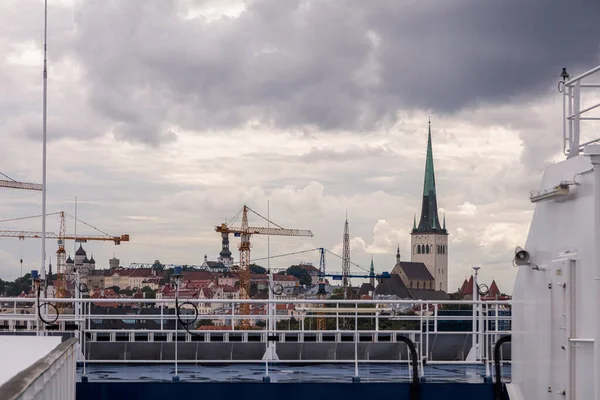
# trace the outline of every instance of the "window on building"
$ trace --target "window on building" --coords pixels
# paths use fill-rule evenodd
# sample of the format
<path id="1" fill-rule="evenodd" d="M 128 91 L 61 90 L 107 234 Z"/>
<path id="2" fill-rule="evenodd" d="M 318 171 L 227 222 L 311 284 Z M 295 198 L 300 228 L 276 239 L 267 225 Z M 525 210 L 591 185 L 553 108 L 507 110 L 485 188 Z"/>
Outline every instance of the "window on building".
<path id="1" fill-rule="evenodd" d="M 413 281 L 410 281 L 410 287 L 412 290 L 413 286 Z"/>
<path id="2" fill-rule="evenodd" d="M 440 281 L 440 286 L 439 290 L 442 290 L 442 284 Z"/>
<path id="3" fill-rule="evenodd" d="M 426 254 L 429 254 L 430 252 L 430 246 L 428 245 L 426 245 Z"/>
<path id="4" fill-rule="evenodd" d="M 417 245 L 417 254 L 421 254 L 421 250 L 420 245 Z"/>
<path id="5" fill-rule="evenodd" d="M 430 289 L 434 288 L 431 286 L 433 286 L 433 282 L 430 281 L 429 285 L 429 289 Z"/>
<path id="6" fill-rule="evenodd" d="M 416 254 L 416 245 L 414 245 L 413 248 L 413 254 Z"/>

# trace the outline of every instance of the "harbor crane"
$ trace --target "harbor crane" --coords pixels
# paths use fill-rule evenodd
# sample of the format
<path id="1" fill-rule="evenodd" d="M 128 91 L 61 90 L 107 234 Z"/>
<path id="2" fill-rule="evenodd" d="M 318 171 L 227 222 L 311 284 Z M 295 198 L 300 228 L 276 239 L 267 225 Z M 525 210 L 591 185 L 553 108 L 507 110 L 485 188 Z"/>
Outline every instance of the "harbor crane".
<path id="1" fill-rule="evenodd" d="M 239 268 L 240 284 L 240 299 L 248 299 L 250 295 L 250 239 L 252 235 L 300 236 L 312 237 L 313 233 L 309 230 L 293 229 L 286 229 L 274 223 L 248 207 L 245 204 L 242 209 L 242 217 L 241 226 L 237 227 L 229 226 L 226 223 L 216 226 L 215 230 L 220 233 L 225 234 L 233 233 L 235 237 L 240 237 L 241 241 L 239 246 L 240 256 Z M 248 210 L 265 220 L 276 227 L 252 227 L 248 225 Z M 250 308 L 248 303 L 244 303 L 240 305 L 240 313 L 248 316 Z M 243 320 L 242 326 L 248 327 L 248 321 Z M 239 215 L 239 211 L 235 218 Z"/>

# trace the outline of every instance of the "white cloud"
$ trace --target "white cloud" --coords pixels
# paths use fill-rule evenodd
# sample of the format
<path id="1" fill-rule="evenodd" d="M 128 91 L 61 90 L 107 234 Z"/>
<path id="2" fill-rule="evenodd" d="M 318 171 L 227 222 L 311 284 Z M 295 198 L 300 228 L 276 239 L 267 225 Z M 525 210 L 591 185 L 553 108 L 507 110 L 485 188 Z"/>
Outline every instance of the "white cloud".
<path id="1" fill-rule="evenodd" d="M 467 216 L 473 216 L 477 214 L 477 207 L 469 202 L 466 202 L 458 206 L 459 212 L 458 210 L 458 214 L 459 214 Z"/>

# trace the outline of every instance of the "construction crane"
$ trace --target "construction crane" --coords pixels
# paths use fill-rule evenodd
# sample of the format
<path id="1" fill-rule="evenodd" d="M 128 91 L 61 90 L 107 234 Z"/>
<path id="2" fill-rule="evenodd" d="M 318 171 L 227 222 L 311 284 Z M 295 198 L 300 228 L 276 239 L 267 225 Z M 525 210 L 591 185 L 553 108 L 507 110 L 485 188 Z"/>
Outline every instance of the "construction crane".
<path id="1" fill-rule="evenodd" d="M 0 187 L 16 189 L 28 190 L 41 191 L 43 190 L 43 185 L 34 183 L 23 182 L 19 182 L 13 179 L 1 172 L 0 171 L 0 175 L 1 175 L 8 179 L 0 179 Z"/>
<path id="2" fill-rule="evenodd" d="M 88 241 L 112 241 L 116 245 L 120 245 L 121 242 L 128 242 L 131 237 L 127 234 L 116 236 L 110 235 L 82 221 L 81 222 L 103 233 L 102 234 L 90 235 L 82 235 L 66 234 L 65 229 L 66 225 L 65 221 L 66 213 L 62 211 L 57 213 L 47 214 L 48 215 L 60 215 L 60 220 L 59 233 L 46 232 L 46 238 L 51 239 L 56 239 L 58 244 L 57 257 L 57 279 L 55 283 L 56 293 L 57 297 L 67 297 L 68 295 L 66 284 L 66 277 L 68 274 L 66 262 L 65 240 L 74 240 L 79 243 L 84 243 Z M 42 233 L 33 231 L 4 230 L 0 230 L 0 238 L 19 238 L 20 240 L 34 238 L 42 238 Z M 12 221 L 39 217 L 37 216 L 17 218 L 1 221 L 0 222 Z"/>
<path id="3" fill-rule="evenodd" d="M 344 299 L 347 299 L 352 296 L 352 291 L 351 284 L 349 279 L 350 269 L 350 255 L 349 232 L 349 228 L 347 214 L 344 227 L 343 244 L 342 270 L 344 275 L 342 281 Z"/>
<path id="4" fill-rule="evenodd" d="M 65 240 L 75 240 L 79 243 L 84 243 L 90 241 L 113 241 L 115 245 L 120 245 L 121 243 L 130 241 L 130 237 L 127 233 L 119 236 L 101 235 L 83 235 L 65 234 L 63 238 Z M 43 232 L 10 230 L 0 230 L 0 238 L 18 238 L 22 239 L 33 238 L 42 238 L 42 233 Z M 50 232 L 46 232 L 46 239 L 60 239 L 60 234 Z"/>
<path id="5" fill-rule="evenodd" d="M 292 229 L 286 229 L 274 223 L 248 207 L 244 205 L 242 211 L 242 219 L 240 227 L 236 227 L 228 226 L 225 222 L 214 229 L 221 234 L 226 234 L 233 233 L 235 237 L 239 236 L 241 240 L 239 248 L 240 254 L 239 270 L 240 282 L 240 299 L 248 299 L 250 296 L 250 239 L 252 235 L 301 236 L 312 238 L 313 234 L 310 230 Z M 248 210 L 275 226 L 274 228 L 268 227 L 252 227 L 248 225 Z M 240 313 L 244 315 L 248 315 L 250 310 L 249 304 L 245 303 L 240 305 Z M 242 328 L 248 328 L 250 323 L 246 320 L 242 320 L 241 324 Z"/>
<path id="6" fill-rule="evenodd" d="M 317 298 L 323 300 L 327 298 L 327 294 L 325 288 L 325 274 L 326 270 L 325 257 L 325 249 L 321 247 L 319 250 L 320 252 L 320 259 L 319 272 L 318 285 Z M 326 320 L 322 312 L 318 313 L 319 317 L 317 319 L 317 330 L 326 330 Z M 316 307 L 323 307 L 325 304 L 320 304 Z"/>

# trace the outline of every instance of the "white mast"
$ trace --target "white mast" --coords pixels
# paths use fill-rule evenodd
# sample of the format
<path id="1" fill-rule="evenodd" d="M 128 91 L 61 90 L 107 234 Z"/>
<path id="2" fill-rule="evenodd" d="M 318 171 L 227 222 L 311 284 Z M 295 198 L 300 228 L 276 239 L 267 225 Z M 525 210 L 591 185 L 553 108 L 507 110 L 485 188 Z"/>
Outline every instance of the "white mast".
<path id="1" fill-rule="evenodd" d="M 46 173 L 46 138 L 47 134 L 46 130 L 47 110 L 47 0 L 44 0 L 44 50 L 43 73 L 43 158 L 42 203 L 42 251 L 41 249 L 42 265 L 41 267 L 43 275 L 45 271 L 46 249 L 46 194 L 47 190 Z"/>

